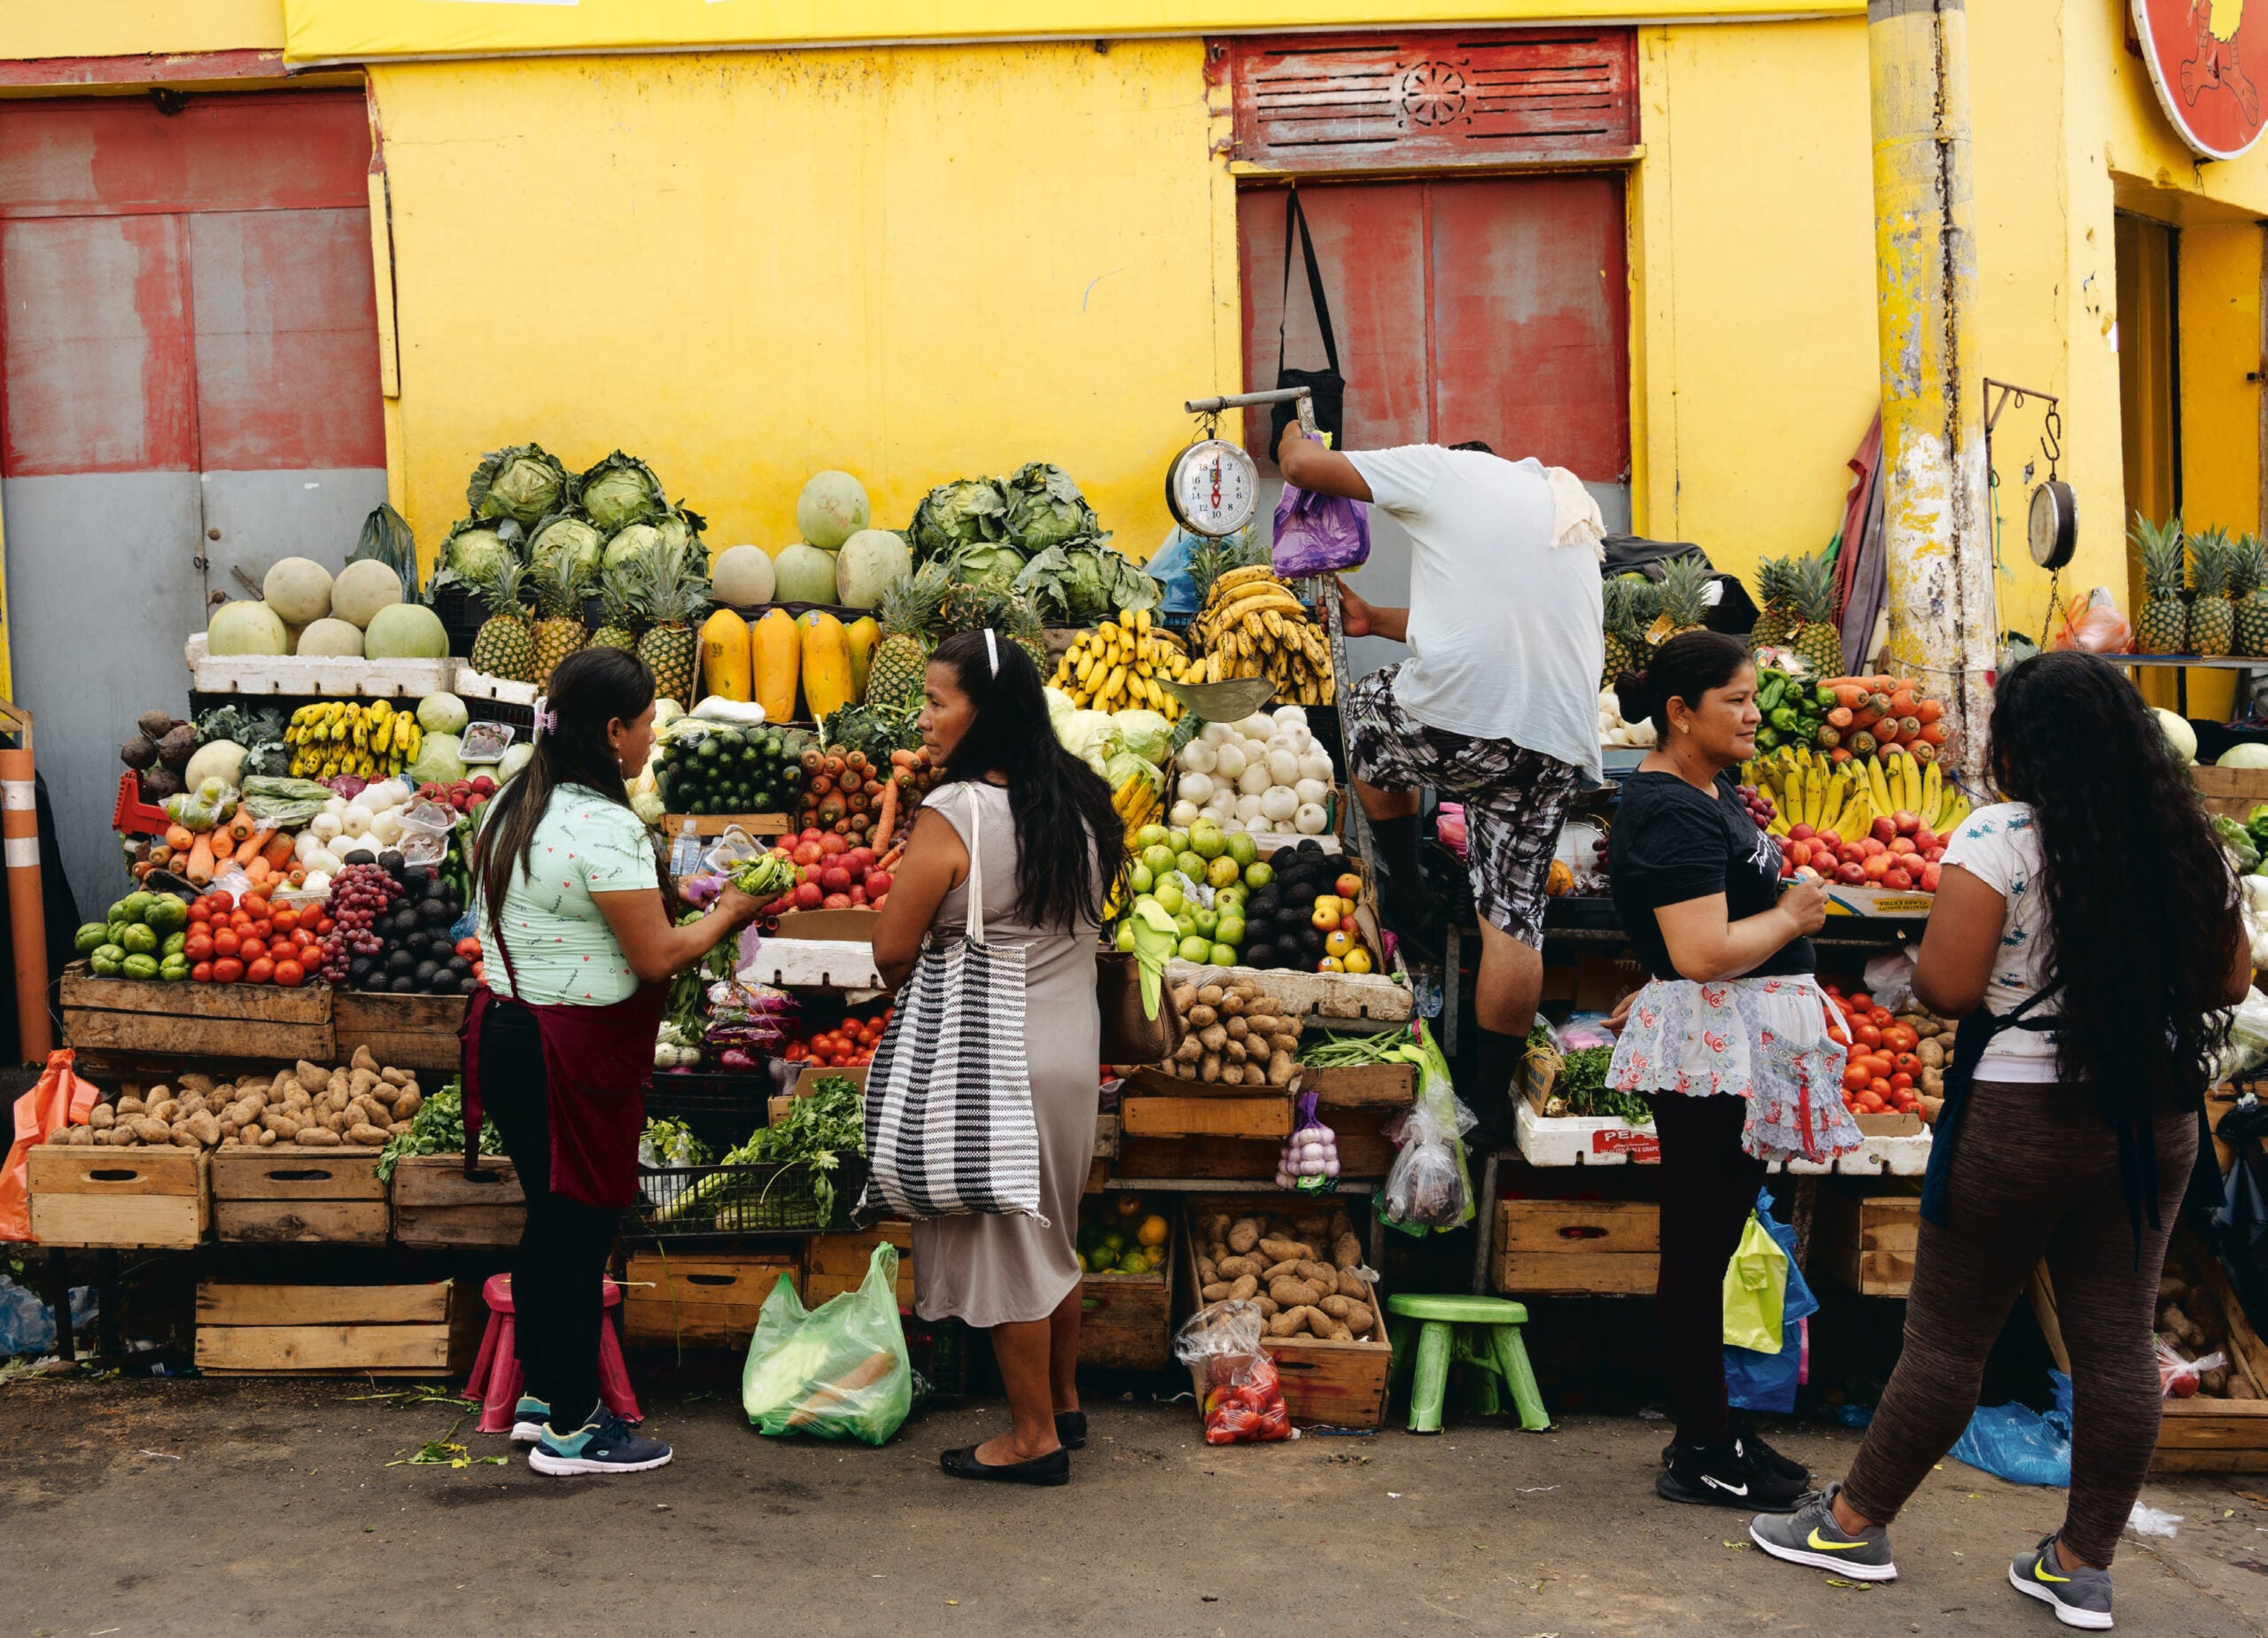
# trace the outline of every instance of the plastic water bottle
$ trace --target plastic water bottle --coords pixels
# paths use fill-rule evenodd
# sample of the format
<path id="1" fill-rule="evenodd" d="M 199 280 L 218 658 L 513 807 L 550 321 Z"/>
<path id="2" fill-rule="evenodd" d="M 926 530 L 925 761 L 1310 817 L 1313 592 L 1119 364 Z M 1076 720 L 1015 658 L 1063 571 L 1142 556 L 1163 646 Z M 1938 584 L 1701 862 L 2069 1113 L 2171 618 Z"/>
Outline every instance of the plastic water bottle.
<path id="1" fill-rule="evenodd" d="M 680 832 L 673 843 L 670 858 L 670 864 L 672 876 L 681 878 L 694 874 L 699 870 L 701 850 L 694 819 L 688 816 L 683 822 Z"/>
<path id="2" fill-rule="evenodd" d="M 1429 968 L 1419 968 L 1412 975 L 1413 1006 L 1418 1015 L 1430 1020 L 1440 1018 L 1443 1003 L 1443 995 L 1440 983 Z"/>

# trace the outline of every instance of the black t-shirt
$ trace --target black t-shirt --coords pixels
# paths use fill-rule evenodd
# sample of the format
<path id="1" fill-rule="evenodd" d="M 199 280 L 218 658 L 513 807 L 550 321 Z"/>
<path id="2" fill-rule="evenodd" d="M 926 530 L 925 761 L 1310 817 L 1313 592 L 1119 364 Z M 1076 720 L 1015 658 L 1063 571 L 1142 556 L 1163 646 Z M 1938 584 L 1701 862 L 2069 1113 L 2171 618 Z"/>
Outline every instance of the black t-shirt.
<path id="1" fill-rule="evenodd" d="M 1742 803 L 1731 772 L 1720 774 L 1713 799 L 1672 773 L 1638 772 L 1625 781 L 1609 846 L 1612 897 L 1625 930 L 1644 966 L 1658 980 L 1678 979 L 1655 915 L 1655 908 L 1721 893 L 1727 897 L 1728 920 L 1737 921 L 1769 910 L 1779 897 L 1781 855 L 1777 840 L 1758 827 Z M 1816 964 L 1810 939 L 1797 938 L 1770 956 L 1748 975 L 1763 976 L 1811 974 Z"/>

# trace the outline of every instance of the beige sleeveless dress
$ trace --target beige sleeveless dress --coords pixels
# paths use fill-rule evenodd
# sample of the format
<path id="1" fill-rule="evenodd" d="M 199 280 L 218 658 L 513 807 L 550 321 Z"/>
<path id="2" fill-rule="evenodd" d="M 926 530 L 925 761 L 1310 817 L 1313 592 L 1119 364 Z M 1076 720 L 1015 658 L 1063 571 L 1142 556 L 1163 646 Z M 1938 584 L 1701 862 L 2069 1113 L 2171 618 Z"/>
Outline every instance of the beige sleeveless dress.
<path id="1" fill-rule="evenodd" d="M 976 1328 L 1046 1319 L 1082 1278 L 1075 1246 L 1077 1216 L 1091 1160 L 1099 1103 L 1100 1022 L 1095 991 L 1098 925 L 1088 920 L 1068 932 L 1038 930 L 1015 920 L 1017 847 L 1007 792 L 996 785 L 963 781 L 943 787 L 925 804 L 944 815 L 967 846 L 975 803 L 983 803 L 982 832 L 985 938 L 1024 946 L 1027 985 L 1026 1046 L 1039 1146 L 1042 1225 L 1028 1217 L 975 1213 L 917 1222 L 913 1231 L 916 1310 L 927 1320 L 956 1317 Z M 931 927 L 939 939 L 961 936 L 968 916 L 967 881 L 949 890 Z"/>

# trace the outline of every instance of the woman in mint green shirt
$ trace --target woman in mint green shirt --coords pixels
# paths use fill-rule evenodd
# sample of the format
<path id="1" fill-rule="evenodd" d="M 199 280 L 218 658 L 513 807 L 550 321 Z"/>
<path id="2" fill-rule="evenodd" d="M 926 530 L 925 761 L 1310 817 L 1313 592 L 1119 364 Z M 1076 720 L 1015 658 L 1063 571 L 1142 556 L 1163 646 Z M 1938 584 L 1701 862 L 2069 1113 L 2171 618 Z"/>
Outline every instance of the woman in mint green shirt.
<path id="1" fill-rule="evenodd" d="M 526 1223 L 512 1269 L 517 1346 L 524 1381 L 512 1433 L 537 1471 L 557 1475 L 641 1471 L 669 1462 L 669 1446 L 635 1432 L 601 1401 L 599 1362 L 603 1275 L 622 1208 L 635 1196 L 637 1145 L 665 980 L 752 920 L 765 904 L 726 885 L 709 913 L 682 928 L 660 853 L 627 801 L 625 780 L 641 770 L 652 745 L 654 681 L 646 665 L 628 651 L 592 648 L 571 655 L 554 673 L 532 761 L 492 802 L 472 852 L 486 982 L 472 998 L 462 1040 L 468 1131 L 492 1110 L 527 1199 Z"/>

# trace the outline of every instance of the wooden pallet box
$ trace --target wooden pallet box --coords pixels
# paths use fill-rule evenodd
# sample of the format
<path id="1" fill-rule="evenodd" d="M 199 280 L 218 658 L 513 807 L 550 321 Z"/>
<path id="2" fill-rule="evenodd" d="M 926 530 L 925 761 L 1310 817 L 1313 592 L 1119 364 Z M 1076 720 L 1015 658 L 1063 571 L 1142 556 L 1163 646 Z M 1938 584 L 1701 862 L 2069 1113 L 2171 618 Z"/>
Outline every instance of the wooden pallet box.
<path id="1" fill-rule="evenodd" d="M 382 1246 L 387 1242 L 390 1223 L 388 1188 L 375 1174 L 379 1150 L 370 1147 L 310 1148 L 279 1145 L 253 1148 L 221 1148 L 211 1156 L 211 1185 L 215 1236 L 219 1240 L 255 1243 L 332 1243 Z"/>
<path id="2" fill-rule="evenodd" d="M 35 1240 L 50 1246 L 186 1249 L 204 1242 L 211 1224 L 210 1156 L 207 1152 L 166 1146 L 95 1147 L 42 1145 L 27 1152 L 30 1229 Z"/>
<path id="3" fill-rule="evenodd" d="M 336 1062 L 331 990 L 322 985 L 296 987 L 205 984 L 93 976 L 83 961 L 66 967 L 59 987 L 66 1042 L 74 1048 L 96 1052 L 237 1060 Z"/>
<path id="4" fill-rule="evenodd" d="M 1280 1141 L 1293 1131 L 1292 1098 L 1285 1093 L 1253 1091 L 1211 1095 L 1175 1093 L 1161 1094 L 1146 1092 L 1122 1097 L 1119 1116 L 1124 1134 L 1134 1137 L 1270 1138 Z"/>
<path id="5" fill-rule="evenodd" d="M 1653 1202 L 1537 1199 L 1502 1199 L 1495 1204 L 1494 1285 L 1498 1292 L 1511 1296 L 1570 1294 L 1651 1294 L 1656 1285 L 1659 1262 L 1659 1207 Z"/>
<path id="6" fill-rule="evenodd" d="M 1148 1370 L 1161 1370 L 1171 1364 L 1172 1290 L 1168 1267 L 1146 1275 L 1089 1274 L 1082 1277 L 1078 1363 L 1099 1368 Z"/>
<path id="7" fill-rule="evenodd" d="M 763 1304 L 781 1279 L 798 1284 L 801 1259 L 796 1254 L 775 1252 L 689 1255 L 641 1251 L 629 1255 L 625 1270 L 622 1313 L 625 1339 L 638 1345 L 745 1348 L 752 1336 Z"/>
<path id="8" fill-rule="evenodd" d="M 1909 1295 L 1915 1267 L 1920 1223 L 1918 1191 L 1887 1194 L 1862 1194 L 1850 1185 L 1839 1183 L 1821 1189 L 1816 1199 L 1811 1242 L 1811 1268 L 1826 1271 L 1848 1288 L 1862 1295 L 1904 1299 Z"/>
<path id="9" fill-rule="evenodd" d="M 898 1248 L 897 1297 L 900 1310 L 913 1310 L 915 1291 L 911 1223 L 891 1220 L 865 1230 L 811 1236 L 804 1244 L 803 1299 L 812 1308 L 845 1292 L 857 1289 L 866 1277 L 874 1248 L 886 1239 Z"/>
<path id="10" fill-rule="evenodd" d="M 1127 1179 L 1269 1180 L 1274 1177 L 1282 1146 L 1280 1138 L 1189 1137 L 1145 1137 L 1129 1130 L 1122 1138 L 1115 1176 Z M 1390 1107 L 1324 1109 L 1322 1117 L 1336 1134 L 1342 1178 L 1383 1178 L 1394 1159 L 1395 1146 L 1384 1130 L 1402 1112 Z"/>
<path id="11" fill-rule="evenodd" d="M 1404 1109 L 1414 1105 L 1418 1083 L 1417 1067 L 1402 1063 L 1301 1067 L 1293 1091 L 1317 1092 L 1323 1110 L 1364 1108 Z"/>
<path id="12" fill-rule="evenodd" d="M 2152 1472 L 2268 1473 L 2268 1347 L 2250 1324 L 2217 1261 L 2192 1244 L 2184 1247 L 2179 1269 L 2194 1288 L 2186 1302 L 2214 1304 L 2228 1334 L 2221 1347 L 2228 1355 L 2231 1370 L 2248 1381 L 2259 1396 L 2249 1401 L 2202 1397 L 2165 1400 Z"/>
<path id="13" fill-rule="evenodd" d="M 454 1075 L 460 1067 L 461 1044 L 457 1035 L 469 1005 L 469 998 L 384 994 L 342 990 L 334 992 L 332 1009 L 333 1038 L 338 1062 L 347 1060 L 358 1046 L 366 1046 L 382 1067 Z"/>
<path id="14" fill-rule="evenodd" d="M 482 1156 L 476 1178 L 464 1176 L 462 1153 L 402 1157 L 392 1180 L 392 1238 L 400 1245 L 435 1250 L 517 1246 L 525 1222 L 525 1204 L 512 1162 L 501 1156 Z"/>
<path id="15" fill-rule="evenodd" d="M 333 1375 L 436 1378 L 460 1375 L 469 1369 L 485 1320 L 485 1309 L 471 1289 L 451 1281 L 407 1285 L 340 1285 L 231 1284 L 206 1280 L 198 1284 L 194 1358 L 201 1371 L 213 1376 Z"/>

